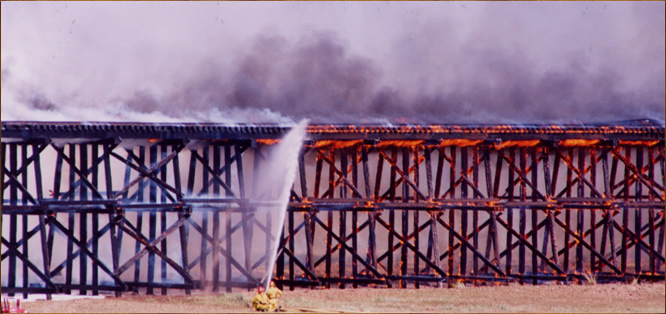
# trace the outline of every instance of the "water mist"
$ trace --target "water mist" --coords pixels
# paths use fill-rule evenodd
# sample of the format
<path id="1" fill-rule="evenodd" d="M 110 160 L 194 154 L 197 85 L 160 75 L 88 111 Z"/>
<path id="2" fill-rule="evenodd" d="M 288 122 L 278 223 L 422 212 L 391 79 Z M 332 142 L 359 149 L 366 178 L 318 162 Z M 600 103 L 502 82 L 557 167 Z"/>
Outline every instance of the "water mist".
<path id="1" fill-rule="evenodd" d="M 306 132 L 306 128 L 308 124 L 308 120 L 304 119 L 294 126 L 290 132 L 285 135 L 281 142 L 272 147 L 268 155 L 267 162 L 262 170 L 262 174 L 267 180 L 262 181 L 258 187 L 261 194 L 266 195 L 266 191 L 270 196 L 277 196 L 272 200 L 276 200 L 275 205 L 266 208 L 273 213 L 277 213 L 277 220 L 273 220 L 276 228 L 272 228 L 273 232 L 273 241 L 271 241 L 270 252 L 266 274 L 261 282 L 267 290 L 272 275 L 278 248 L 281 240 L 281 235 L 284 225 L 285 216 L 290 196 L 290 192 L 295 179 L 298 166 L 298 157 Z"/>

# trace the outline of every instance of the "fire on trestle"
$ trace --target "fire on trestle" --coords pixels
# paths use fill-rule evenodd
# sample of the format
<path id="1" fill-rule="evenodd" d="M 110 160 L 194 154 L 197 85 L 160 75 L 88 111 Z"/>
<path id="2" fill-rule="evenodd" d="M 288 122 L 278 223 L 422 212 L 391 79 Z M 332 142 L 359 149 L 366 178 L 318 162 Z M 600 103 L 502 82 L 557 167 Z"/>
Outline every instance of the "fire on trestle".
<path id="1" fill-rule="evenodd" d="M 268 152 L 290 128 L 282 125 L 245 124 L 231 125 L 203 123 L 2 122 L 2 291 L 11 295 L 99 292 L 165 294 L 169 291 L 253 289 L 264 281 L 271 240 L 279 243 L 273 278 L 280 288 L 381 286 L 399 288 L 430 286 L 442 287 L 461 282 L 473 284 L 580 282 L 591 276 L 602 282 L 664 279 L 664 126 L 651 120 L 569 125 L 308 125 L 282 231 L 274 229 L 275 214 L 264 209 L 272 202 L 256 192 L 259 185 L 276 181 L 261 170 Z"/>

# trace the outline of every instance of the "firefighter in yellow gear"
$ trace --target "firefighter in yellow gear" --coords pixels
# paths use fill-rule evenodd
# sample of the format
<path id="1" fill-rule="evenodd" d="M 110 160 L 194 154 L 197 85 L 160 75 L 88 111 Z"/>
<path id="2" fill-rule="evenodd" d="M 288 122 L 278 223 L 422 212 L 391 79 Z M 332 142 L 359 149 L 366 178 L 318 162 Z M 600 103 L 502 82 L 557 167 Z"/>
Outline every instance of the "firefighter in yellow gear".
<path id="1" fill-rule="evenodd" d="M 264 287 L 263 286 L 259 286 L 257 290 L 257 293 L 252 300 L 252 305 L 255 311 L 259 311 L 263 312 L 268 311 L 270 306 L 269 299 L 267 295 L 264 291 Z"/>
<path id="2" fill-rule="evenodd" d="M 269 311 L 277 311 L 279 310 L 278 301 L 281 296 L 282 296 L 283 292 L 278 288 L 276 286 L 274 281 L 271 281 L 268 289 L 266 292 L 269 302 Z"/>

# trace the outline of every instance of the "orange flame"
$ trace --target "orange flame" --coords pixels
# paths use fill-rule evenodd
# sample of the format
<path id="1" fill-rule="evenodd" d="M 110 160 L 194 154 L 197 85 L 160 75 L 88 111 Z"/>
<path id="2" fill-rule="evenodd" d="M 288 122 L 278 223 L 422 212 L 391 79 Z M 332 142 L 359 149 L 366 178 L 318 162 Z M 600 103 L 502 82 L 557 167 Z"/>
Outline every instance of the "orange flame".
<path id="1" fill-rule="evenodd" d="M 596 145 L 601 141 L 597 139 L 590 140 L 584 139 L 564 139 L 566 140 L 561 140 L 558 144 L 558 146 L 569 147 L 584 147 Z"/>
<path id="2" fill-rule="evenodd" d="M 159 142 L 161 140 L 156 138 L 155 138 L 152 138 L 148 139 L 148 142 L 151 143 Z"/>
<path id="3" fill-rule="evenodd" d="M 440 142 L 440 146 L 456 146 L 461 147 L 474 146 L 484 141 L 482 140 L 477 140 L 457 139 L 445 139 Z"/>
<path id="4" fill-rule="evenodd" d="M 315 148 L 321 148 L 325 147 L 333 149 L 340 149 L 354 146 L 362 142 L 362 140 L 350 140 L 346 141 L 332 140 L 319 140 L 321 141 L 317 141 L 314 145 Z"/>
<path id="5" fill-rule="evenodd" d="M 424 143 L 424 141 L 422 140 L 385 140 L 387 141 L 382 141 L 377 144 L 377 146 L 381 148 L 384 147 L 415 147 Z"/>
<path id="6" fill-rule="evenodd" d="M 496 150 L 500 150 L 507 147 L 532 147 L 538 145 L 540 142 L 540 140 L 512 140 L 508 141 L 504 141 L 499 144 L 495 144 L 494 146 Z"/>
<path id="7" fill-rule="evenodd" d="M 256 142 L 260 144 L 268 145 L 272 145 L 278 143 L 282 142 L 281 141 L 280 139 L 257 139 Z"/>
<path id="8" fill-rule="evenodd" d="M 649 146 L 647 147 L 653 146 L 659 143 L 659 140 L 647 141 L 639 141 L 641 140 L 636 141 L 620 140 L 619 143 L 619 145 L 633 146 Z"/>

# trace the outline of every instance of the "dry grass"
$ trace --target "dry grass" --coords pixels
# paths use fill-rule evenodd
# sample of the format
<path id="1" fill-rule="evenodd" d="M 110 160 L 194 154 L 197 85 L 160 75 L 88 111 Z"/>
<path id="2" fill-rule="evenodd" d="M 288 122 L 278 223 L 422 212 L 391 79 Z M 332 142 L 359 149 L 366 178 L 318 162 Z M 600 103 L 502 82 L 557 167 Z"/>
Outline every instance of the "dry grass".
<path id="1" fill-rule="evenodd" d="M 586 281 L 585 284 L 588 285 L 595 285 L 597 284 L 596 275 L 588 273 L 584 273 L 583 276 L 584 277 Z"/>
<path id="2" fill-rule="evenodd" d="M 489 287 L 474 287 L 470 285 L 463 288 L 451 289 L 424 288 L 420 289 L 388 289 L 384 288 L 334 289 L 297 289 L 293 291 L 286 291 L 280 305 L 293 312 L 447 312 L 466 313 L 549 312 L 596 312 L 600 313 L 621 312 L 663 313 L 665 306 L 664 282 L 655 284 L 651 283 L 635 284 L 557 285 L 527 286 L 516 285 Z M 70 313 L 93 312 L 101 313 L 110 312 L 140 313 L 209 312 L 252 312 L 249 302 L 254 293 L 244 290 L 226 294 L 207 294 L 187 296 L 125 296 L 120 298 L 108 297 L 102 300 L 47 301 L 25 302 L 24 307 L 31 312 L 51 312 Z"/>

